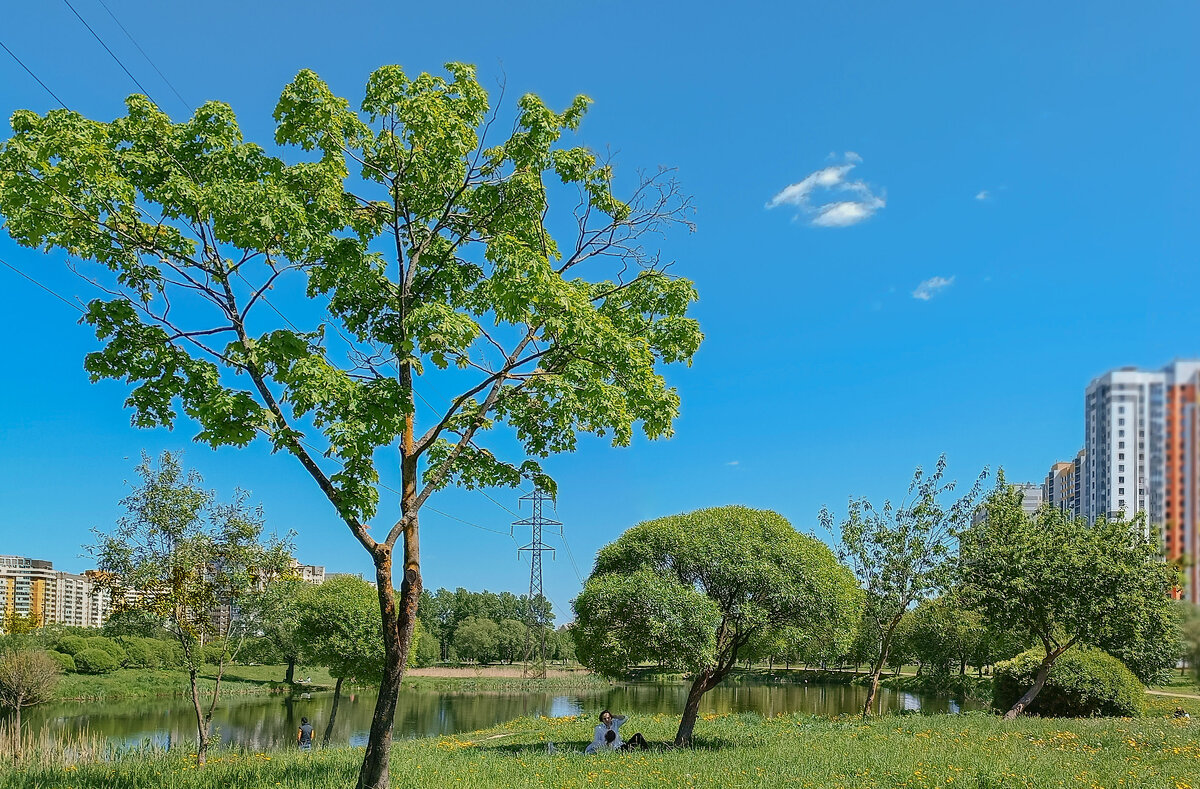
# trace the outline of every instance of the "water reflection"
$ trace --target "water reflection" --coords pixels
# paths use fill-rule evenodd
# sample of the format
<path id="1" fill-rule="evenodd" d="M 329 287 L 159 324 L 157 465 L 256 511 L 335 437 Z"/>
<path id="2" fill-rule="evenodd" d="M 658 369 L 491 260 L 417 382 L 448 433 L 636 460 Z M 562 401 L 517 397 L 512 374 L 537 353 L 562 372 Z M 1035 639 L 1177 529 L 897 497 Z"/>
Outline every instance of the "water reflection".
<path id="1" fill-rule="evenodd" d="M 399 739 L 475 731 L 526 715 L 557 717 L 593 714 L 606 707 L 628 714 L 680 714 L 688 690 L 685 684 L 630 684 L 594 692 L 552 693 L 403 691 L 398 706 L 394 732 Z M 119 747 L 149 743 L 165 748 L 191 743 L 196 737 L 194 713 L 188 700 L 171 698 L 102 703 L 65 703 L 42 705 L 24 713 L 33 731 L 45 725 L 64 732 L 87 731 L 104 736 Z M 213 719 L 221 741 L 257 751 L 293 745 L 302 716 L 314 723 L 318 739 L 323 735 L 333 694 L 313 694 L 311 698 L 283 697 L 230 697 L 222 701 Z M 867 690 L 860 686 L 813 684 L 737 684 L 718 687 L 704 696 L 701 713 L 757 712 L 767 716 L 797 712 L 832 716 L 860 711 Z M 375 698 L 373 693 L 344 693 L 331 741 L 362 746 L 366 741 Z M 956 713 L 964 709 L 978 709 L 981 705 L 880 689 L 879 702 L 882 711 L 917 710 L 938 713 Z M 586 726 L 579 731 L 581 740 L 589 734 Z"/>

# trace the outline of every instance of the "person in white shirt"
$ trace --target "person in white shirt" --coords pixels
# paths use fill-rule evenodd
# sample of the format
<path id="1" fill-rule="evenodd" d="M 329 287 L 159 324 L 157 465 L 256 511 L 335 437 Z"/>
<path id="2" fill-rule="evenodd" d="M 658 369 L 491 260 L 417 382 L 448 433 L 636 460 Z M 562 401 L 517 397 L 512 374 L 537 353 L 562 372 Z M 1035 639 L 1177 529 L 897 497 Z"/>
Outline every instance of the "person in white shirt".
<path id="1" fill-rule="evenodd" d="M 619 729 L 627 720 L 627 716 L 613 716 L 610 711 L 606 709 L 600 713 L 600 724 L 595 727 L 593 740 L 585 750 L 585 754 L 593 754 L 601 750 L 628 750 L 634 748 L 646 749 L 650 747 L 641 733 L 636 733 L 627 743 L 622 740 Z"/>

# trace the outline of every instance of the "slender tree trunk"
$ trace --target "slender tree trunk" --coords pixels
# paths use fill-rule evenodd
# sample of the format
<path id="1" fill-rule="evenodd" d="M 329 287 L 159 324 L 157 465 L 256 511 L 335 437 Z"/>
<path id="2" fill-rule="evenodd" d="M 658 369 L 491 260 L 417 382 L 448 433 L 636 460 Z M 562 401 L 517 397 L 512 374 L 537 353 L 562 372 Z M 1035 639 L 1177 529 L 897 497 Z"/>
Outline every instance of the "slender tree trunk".
<path id="1" fill-rule="evenodd" d="M 197 752 L 197 766 L 205 766 L 209 740 L 208 723 L 203 712 L 199 694 L 198 685 L 197 671 L 194 667 L 189 669 L 189 675 L 191 695 L 196 716 L 198 733 Z"/>
<path id="2" fill-rule="evenodd" d="M 332 706 L 322 741 L 322 747 L 327 746 L 331 738 L 338 710 L 340 700 L 340 696 L 344 678 L 339 676 L 336 683 Z"/>
<path id="3" fill-rule="evenodd" d="M 695 678 L 689 691 L 680 724 L 674 742 L 676 746 L 691 746 L 695 724 L 698 717 L 699 704 L 704 694 L 711 686 L 709 682 L 711 678 L 710 669 L 702 672 Z"/>
<path id="4" fill-rule="evenodd" d="M 1003 717 L 1006 720 L 1013 720 L 1029 707 L 1044 685 L 1052 666 L 1059 656 L 1074 644 L 1074 638 L 1066 644 L 1054 650 L 1047 649 L 1047 653 L 1040 665 L 1033 684 Z"/>
<path id="5" fill-rule="evenodd" d="M 402 461 L 402 515 L 406 520 L 403 533 L 404 579 L 401 585 L 399 606 L 392 585 L 392 549 L 385 543 L 380 543 L 373 557 L 382 619 L 385 654 L 384 666 L 366 750 L 355 789 L 388 789 L 390 783 L 389 764 L 394 716 L 416 620 L 417 608 L 422 588 L 420 565 L 418 521 L 415 509 L 417 474 L 416 461 L 409 450 Z M 412 449 L 411 419 L 403 441 L 407 448 Z"/>
<path id="6" fill-rule="evenodd" d="M 15 739 L 13 743 L 14 755 L 19 759 L 22 754 L 22 739 L 21 735 L 22 717 L 21 712 L 23 704 L 23 697 L 19 696 L 16 700 L 15 713 Z"/>
<path id="7" fill-rule="evenodd" d="M 295 656 L 289 656 L 285 678 L 285 682 L 290 685 L 294 684 L 294 677 L 296 662 Z"/>
<path id="8" fill-rule="evenodd" d="M 864 718 L 868 717 L 871 713 L 873 705 L 877 695 L 879 686 L 880 678 L 887 655 L 889 645 L 885 642 L 877 659 L 872 665 L 866 700 L 864 705 L 862 714 Z"/>

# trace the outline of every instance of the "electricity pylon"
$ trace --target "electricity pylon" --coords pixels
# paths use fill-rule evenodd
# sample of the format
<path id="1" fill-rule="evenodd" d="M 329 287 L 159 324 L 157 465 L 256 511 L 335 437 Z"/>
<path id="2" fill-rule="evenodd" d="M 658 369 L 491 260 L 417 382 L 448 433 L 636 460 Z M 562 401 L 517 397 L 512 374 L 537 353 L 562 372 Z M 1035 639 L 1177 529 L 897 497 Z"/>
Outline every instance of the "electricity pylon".
<path id="1" fill-rule="evenodd" d="M 543 504 L 548 498 L 554 507 L 554 500 L 536 487 L 533 492 L 521 497 L 520 502 L 530 501 L 532 510 L 531 517 L 516 521 L 511 526 L 530 526 L 532 530 L 532 541 L 518 549 L 518 557 L 524 552 L 529 552 L 531 561 L 528 601 L 529 608 L 528 625 L 523 660 L 524 665 L 523 676 L 529 678 L 545 678 L 547 674 L 545 647 L 547 622 L 545 617 L 543 583 L 542 555 L 548 552 L 555 556 L 555 549 L 542 541 L 543 527 L 558 527 L 558 534 L 562 535 L 562 523 L 543 517 Z M 538 632 L 536 642 L 532 636 L 532 630 L 535 626 Z"/>

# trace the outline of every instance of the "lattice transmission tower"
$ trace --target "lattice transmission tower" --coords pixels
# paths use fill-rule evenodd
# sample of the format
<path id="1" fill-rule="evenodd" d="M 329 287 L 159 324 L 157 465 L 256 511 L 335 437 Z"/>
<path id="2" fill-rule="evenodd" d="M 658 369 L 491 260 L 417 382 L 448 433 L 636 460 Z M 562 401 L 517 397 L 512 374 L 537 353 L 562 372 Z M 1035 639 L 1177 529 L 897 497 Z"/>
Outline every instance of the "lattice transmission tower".
<path id="1" fill-rule="evenodd" d="M 562 523 L 543 517 L 543 504 L 548 499 L 554 507 L 554 499 L 536 488 L 532 493 L 520 497 L 520 503 L 531 502 L 531 517 L 513 522 L 510 533 L 518 526 L 530 526 L 532 530 L 532 541 L 518 549 L 518 557 L 524 552 L 529 552 L 531 562 L 528 598 L 529 614 L 529 629 L 527 630 L 523 661 L 524 665 L 523 676 L 534 678 L 546 678 L 547 668 L 545 652 L 547 622 L 543 587 L 543 568 L 542 555 L 548 552 L 555 556 L 555 549 L 542 541 L 544 527 L 557 527 L 560 538 L 562 534 Z M 532 631 L 536 626 L 537 634 L 535 639 Z"/>

